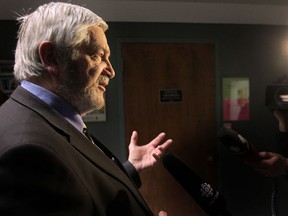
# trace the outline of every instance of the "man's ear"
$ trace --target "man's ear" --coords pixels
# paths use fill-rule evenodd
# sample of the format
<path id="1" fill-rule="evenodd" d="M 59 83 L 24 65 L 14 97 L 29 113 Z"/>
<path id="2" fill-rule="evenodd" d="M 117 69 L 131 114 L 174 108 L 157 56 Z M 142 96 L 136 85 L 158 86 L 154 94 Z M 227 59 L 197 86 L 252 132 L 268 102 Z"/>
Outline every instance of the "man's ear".
<path id="1" fill-rule="evenodd" d="M 42 64 L 47 70 L 50 73 L 57 75 L 58 71 L 58 62 L 56 58 L 56 48 L 54 43 L 50 41 L 44 41 L 42 42 L 41 42 L 38 48 L 38 51 L 40 59 Z"/>

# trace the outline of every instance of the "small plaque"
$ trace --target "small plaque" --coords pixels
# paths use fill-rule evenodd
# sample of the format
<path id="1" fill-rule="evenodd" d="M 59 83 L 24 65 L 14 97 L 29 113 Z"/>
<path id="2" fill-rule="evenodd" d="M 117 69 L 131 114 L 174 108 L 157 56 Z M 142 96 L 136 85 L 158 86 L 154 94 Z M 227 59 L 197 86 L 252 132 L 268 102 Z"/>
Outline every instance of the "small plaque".
<path id="1" fill-rule="evenodd" d="M 182 91 L 177 89 L 163 89 L 165 90 L 160 90 L 160 102 L 163 103 L 178 102 L 182 102 Z"/>

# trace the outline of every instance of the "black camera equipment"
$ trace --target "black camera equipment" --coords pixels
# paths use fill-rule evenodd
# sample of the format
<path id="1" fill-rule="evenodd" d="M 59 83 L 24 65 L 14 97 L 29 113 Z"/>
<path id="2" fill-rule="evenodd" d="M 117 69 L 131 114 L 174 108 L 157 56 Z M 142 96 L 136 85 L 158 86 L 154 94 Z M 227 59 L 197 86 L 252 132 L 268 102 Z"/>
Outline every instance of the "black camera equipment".
<path id="1" fill-rule="evenodd" d="M 279 84 L 277 85 L 268 85 L 266 88 L 265 105 L 272 110 L 288 110 L 288 85 Z"/>

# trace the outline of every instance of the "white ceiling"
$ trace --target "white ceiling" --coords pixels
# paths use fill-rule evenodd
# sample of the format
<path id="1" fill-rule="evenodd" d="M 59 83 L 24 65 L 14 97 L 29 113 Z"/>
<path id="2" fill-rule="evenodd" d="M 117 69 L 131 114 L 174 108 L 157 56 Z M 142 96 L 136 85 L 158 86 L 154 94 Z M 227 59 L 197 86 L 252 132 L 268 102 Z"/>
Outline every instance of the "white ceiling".
<path id="1" fill-rule="evenodd" d="M 194 23 L 225 23 L 248 24 L 260 24 L 283 25 L 288 25 L 288 0 L 146 0 L 144 1 L 138 0 L 71 0 L 69 2 L 87 7 L 103 18 L 107 21 L 120 22 L 171 22 Z M 23 11 L 35 10 L 40 4 L 51 2 L 47 0 L 0 0 L 0 19 L 14 19 L 17 17 L 16 13 L 23 14 Z"/>

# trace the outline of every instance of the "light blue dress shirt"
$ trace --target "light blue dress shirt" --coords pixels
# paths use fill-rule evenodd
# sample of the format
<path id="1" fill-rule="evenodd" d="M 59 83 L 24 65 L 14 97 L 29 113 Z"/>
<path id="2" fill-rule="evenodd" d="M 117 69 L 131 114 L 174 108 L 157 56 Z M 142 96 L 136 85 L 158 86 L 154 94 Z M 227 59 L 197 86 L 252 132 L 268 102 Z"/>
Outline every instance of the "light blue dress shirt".
<path id="1" fill-rule="evenodd" d="M 53 108 L 76 128 L 82 133 L 84 124 L 83 120 L 80 115 L 75 109 L 72 105 L 62 99 L 58 96 L 51 92 L 39 86 L 28 81 L 22 81 L 21 86 L 33 94 Z M 128 160 L 121 166 L 119 162 L 114 162 L 116 161 L 113 155 L 112 160 L 112 161 L 125 170 L 132 179 L 139 189 L 141 186 L 141 180 L 137 171 L 133 165 Z M 97 147 L 102 151 L 96 144 L 95 146 Z"/>

